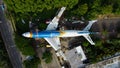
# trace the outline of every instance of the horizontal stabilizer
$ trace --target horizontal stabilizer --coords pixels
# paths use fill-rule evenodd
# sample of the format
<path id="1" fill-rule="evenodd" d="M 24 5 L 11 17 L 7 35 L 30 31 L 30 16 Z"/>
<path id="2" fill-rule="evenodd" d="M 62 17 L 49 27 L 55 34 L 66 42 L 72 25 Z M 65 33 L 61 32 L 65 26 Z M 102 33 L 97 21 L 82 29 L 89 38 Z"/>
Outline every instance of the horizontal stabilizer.
<path id="1" fill-rule="evenodd" d="M 97 20 L 93 20 L 88 22 L 90 23 L 82 30 L 84 31 L 88 31 L 91 27 L 93 23 L 97 22 Z"/>
<path id="2" fill-rule="evenodd" d="M 89 35 L 83 35 L 90 43 L 91 45 L 95 45 L 95 43 L 94 43 Z"/>

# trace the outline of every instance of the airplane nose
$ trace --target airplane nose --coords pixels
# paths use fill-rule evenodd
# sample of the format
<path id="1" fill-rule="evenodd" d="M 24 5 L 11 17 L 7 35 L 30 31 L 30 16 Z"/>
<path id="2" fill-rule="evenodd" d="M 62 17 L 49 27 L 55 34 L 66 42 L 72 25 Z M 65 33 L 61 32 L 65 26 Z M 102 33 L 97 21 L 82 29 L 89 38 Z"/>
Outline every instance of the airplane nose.
<path id="1" fill-rule="evenodd" d="M 24 33 L 21 35 L 25 37 L 25 33 Z"/>
<path id="2" fill-rule="evenodd" d="M 25 32 L 27 33 L 23 33 L 22 36 L 27 37 L 29 37 L 27 38 L 31 37 L 30 32 Z"/>

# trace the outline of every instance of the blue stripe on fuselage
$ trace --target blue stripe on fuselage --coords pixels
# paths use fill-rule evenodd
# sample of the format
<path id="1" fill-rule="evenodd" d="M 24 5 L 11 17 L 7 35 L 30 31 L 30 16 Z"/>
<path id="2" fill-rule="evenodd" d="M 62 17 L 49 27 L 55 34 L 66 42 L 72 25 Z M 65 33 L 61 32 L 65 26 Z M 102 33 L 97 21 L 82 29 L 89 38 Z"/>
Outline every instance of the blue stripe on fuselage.
<path id="1" fill-rule="evenodd" d="M 88 31 L 82 31 L 78 32 L 78 34 L 90 34 L 90 32 Z"/>
<path id="2" fill-rule="evenodd" d="M 97 34 L 99 32 L 93 32 L 85 31 L 81 31 L 77 33 L 80 34 Z"/>
<path id="3" fill-rule="evenodd" d="M 56 37 L 60 35 L 60 32 L 58 31 L 41 31 L 35 32 L 36 31 L 32 32 L 33 36 L 32 34 L 32 38 L 45 38 Z"/>

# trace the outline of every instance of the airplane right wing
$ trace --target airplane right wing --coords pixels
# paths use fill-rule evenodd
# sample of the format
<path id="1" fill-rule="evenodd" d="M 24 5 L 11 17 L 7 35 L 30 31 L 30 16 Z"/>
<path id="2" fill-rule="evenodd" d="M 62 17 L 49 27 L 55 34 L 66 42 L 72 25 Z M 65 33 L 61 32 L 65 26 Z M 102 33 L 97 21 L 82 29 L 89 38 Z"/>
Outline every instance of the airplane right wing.
<path id="1" fill-rule="evenodd" d="M 95 43 L 94 43 L 89 35 L 83 35 L 90 43 L 91 45 L 95 45 Z"/>
<path id="2" fill-rule="evenodd" d="M 56 29 L 58 26 L 58 22 L 61 16 L 66 8 L 67 7 L 62 7 L 57 16 L 56 15 L 47 27 L 46 30 L 56 30 Z"/>
<path id="3" fill-rule="evenodd" d="M 60 43 L 60 39 L 56 37 L 54 38 L 44 38 L 56 51 L 61 48 Z"/>

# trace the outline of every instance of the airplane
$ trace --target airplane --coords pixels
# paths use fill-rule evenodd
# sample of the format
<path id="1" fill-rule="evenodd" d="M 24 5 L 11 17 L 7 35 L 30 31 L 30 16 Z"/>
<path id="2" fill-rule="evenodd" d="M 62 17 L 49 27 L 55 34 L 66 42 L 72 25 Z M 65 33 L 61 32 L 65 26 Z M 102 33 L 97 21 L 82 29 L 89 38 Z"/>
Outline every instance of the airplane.
<path id="1" fill-rule="evenodd" d="M 41 31 L 36 31 L 23 33 L 22 36 L 29 38 L 43 38 L 53 47 L 55 51 L 57 51 L 61 49 L 61 48 L 60 44 L 61 46 L 60 41 L 60 37 L 71 37 L 82 36 L 86 38 L 90 43 L 91 45 L 95 45 L 95 43 L 94 43 L 89 35 L 90 34 L 94 32 L 89 32 L 89 30 L 94 22 L 97 22 L 97 20 L 95 20 L 89 21 L 89 23 L 84 29 L 80 31 L 81 30 L 56 30 L 58 26 L 58 22 L 61 16 L 66 8 L 67 7 L 62 7 L 57 16 L 54 17 L 52 21 L 51 20 L 46 29 L 47 30 Z"/>

